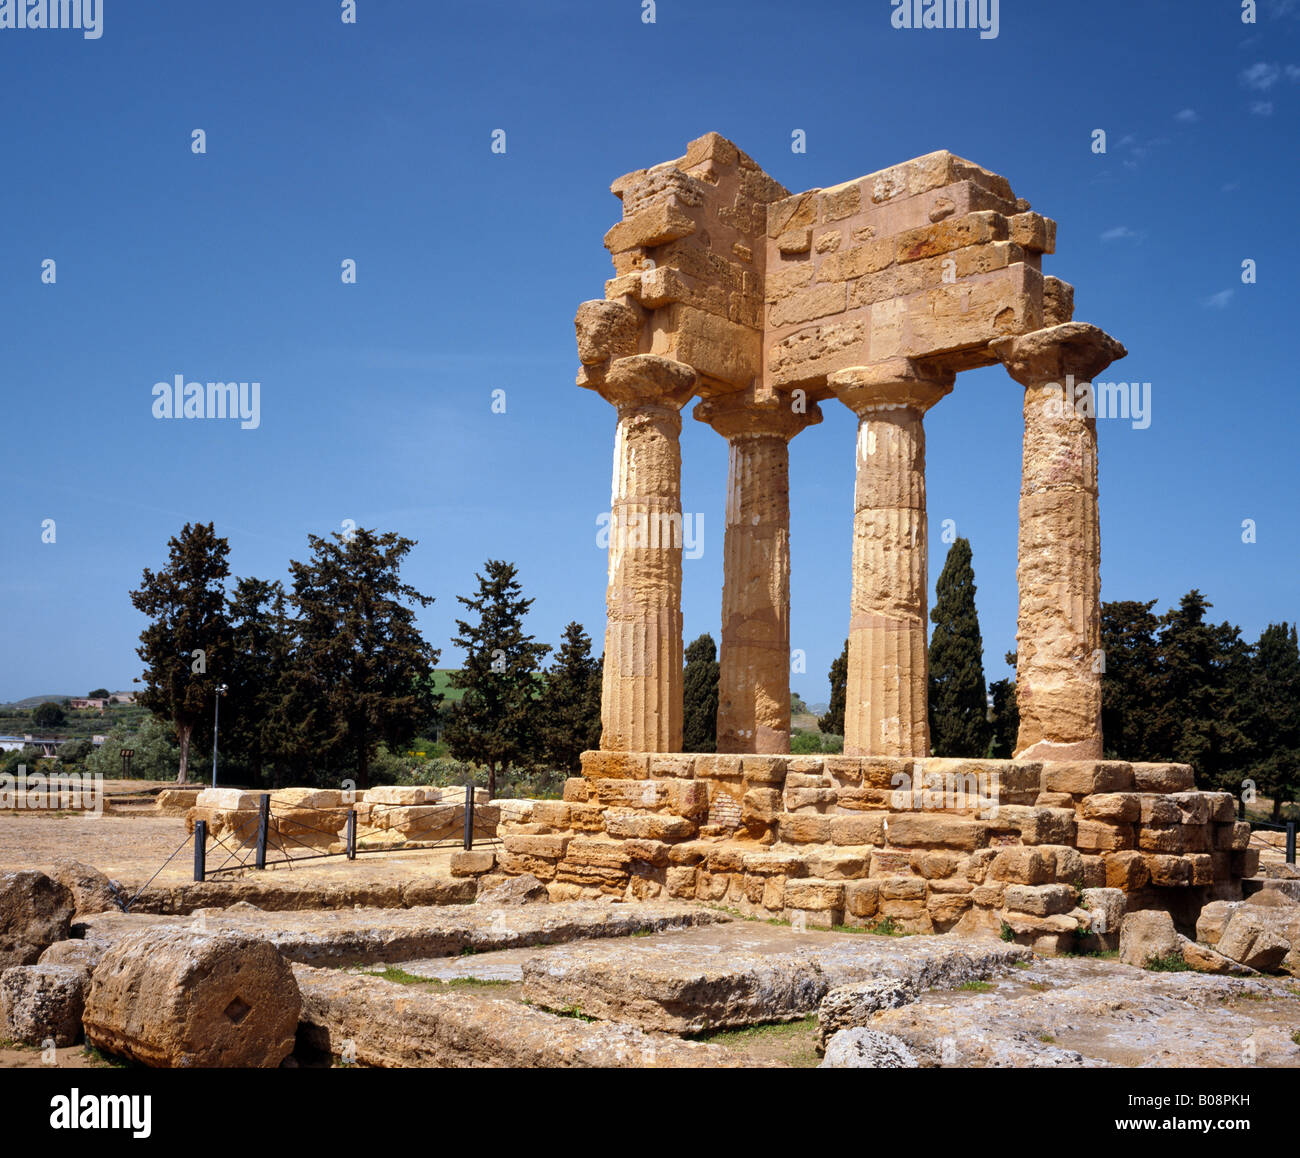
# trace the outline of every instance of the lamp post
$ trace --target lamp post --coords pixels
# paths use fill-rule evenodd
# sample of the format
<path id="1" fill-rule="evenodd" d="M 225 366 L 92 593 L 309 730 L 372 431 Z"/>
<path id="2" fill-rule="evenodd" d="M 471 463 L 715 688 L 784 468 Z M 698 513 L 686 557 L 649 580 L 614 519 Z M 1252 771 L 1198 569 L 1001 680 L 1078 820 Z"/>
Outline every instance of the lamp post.
<path id="1" fill-rule="evenodd" d="M 219 711 L 220 698 L 228 691 L 228 685 L 220 684 L 215 688 L 214 703 L 214 735 L 212 769 L 212 787 L 216 789 L 217 783 L 218 749 Z"/>

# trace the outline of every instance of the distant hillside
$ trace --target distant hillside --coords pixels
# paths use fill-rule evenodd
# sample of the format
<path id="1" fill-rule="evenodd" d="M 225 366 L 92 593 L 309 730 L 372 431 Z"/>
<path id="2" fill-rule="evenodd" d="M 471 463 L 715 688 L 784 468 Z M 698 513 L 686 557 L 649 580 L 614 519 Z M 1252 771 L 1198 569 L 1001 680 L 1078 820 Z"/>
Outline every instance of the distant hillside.
<path id="1" fill-rule="evenodd" d="M 80 698 L 85 696 L 85 692 L 62 693 L 31 696 L 24 699 L 7 703 L 0 703 L 0 710 L 11 708 L 30 710 L 46 702 L 53 702 L 61 704 L 65 699 Z M 111 695 L 124 695 L 138 693 L 138 688 L 110 692 Z"/>

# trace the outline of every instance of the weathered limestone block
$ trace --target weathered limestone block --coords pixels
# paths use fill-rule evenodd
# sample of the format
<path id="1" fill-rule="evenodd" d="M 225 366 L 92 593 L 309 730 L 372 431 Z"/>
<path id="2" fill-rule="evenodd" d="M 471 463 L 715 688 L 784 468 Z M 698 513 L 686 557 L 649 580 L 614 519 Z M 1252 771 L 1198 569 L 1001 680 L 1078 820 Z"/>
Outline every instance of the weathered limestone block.
<path id="1" fill-rule="evenodd" d="M 1181 764 L 1133 763 L 1132 768 L 1135 784 L 1138 792 L 1167 794 L 1185 792 L 1194 788 L 1194 775 L 1191 766 Z"/>
<path id="2" fill-rule="evenodd" d="M 287 963 L 269 942 L 230 932 L 207 934 L 188 929 L 161 927 L 117 943 L 106 954 L 94 974 L 83 1017 L 88 1043 L 148 1066 L 166 1068 L 277 1067 L 293 1050 L 301 1003 L 298 987 Z"/>
<path id="3" fill-rule="evenodd" d="M 31 869 L 17 872 L 0 872 L 0 970 L 15 965 L 34 964 L 49 945 L 67 939 L 75 905 L 74 896 L 71 890 L 42 873 Z"/>
<path id="4" fill-rule="evenodd" d="M 85 969 L 69 964 L 34 964 L 11 967 L 0 973 L 0 1038 L 41 1047 L 49 1040 L 58 1048 L 73 1045 L 81 1036 L 81 1018 L 90 977 Z"/>
<path id="5" fill-rule="evenodd" d="M 887 831 L 890 845 L 897 848 L 938 847 L 972 850 L 987 844 L 987 825 L 981 821 L 937 813 L 900 813 L 889 816 Z"/>
<path id="6" fill-rule="evenodd" d="M 56 858 L 50 874 L 52 880 L 68 889 L 73 899 L 74 915 L 120 910 L 128 898 L 122 891 L 120 887 L 95 868 L 69 857 Z"/>
<path id="7" fill-rule="evenodd" d="M 486 850 L 458 850 L 452 854 L 449 867 L 451 875 L 455 877 L 476 877 L 491 872 L 496 866 L 496 856 L 494 852 Z"/>
<path id="8" fill-rule="evenodd" d="M 994 881 L 1031 885 L 1047 884 L 1053 870 L 1052 863 L 1035 848 L 1011 846 L 1000 850 L 993 858 L 988 870 L 988 876 Z"/>
<path id="9" fill-rule="evenodd" d="M 840 1030 L 868 1025 L 873 1014 L 881 1010 L 897 1008 L 916 1001 L 921 993 L 911 978 L 888 978 L 859 982 L 834 988 L 828 991 L 819 1004 L 817 1015 L 817 1038 L 819 1048 L 824 1048 L 827 1041 Z"/>
<path id="10" fill-rule="evenodd" d="M 1166 912 L 1155 910 L 1129 912 L 1124 918 L 1121 927 L 1119 955 L 1122 962 L 1144 968 L 1154 959 L 1170 956 L 1179 953 L 1180 943 L 1171 916 Z"/>
<path id="11" fill-rule="evenodd" d="M 1082 815 L 1084 819 L 1102 821 L 1114 824 L 1137 822 L 1141 815 L 1141 797 L 1133 793 L 1098 793 L 1085 797 L 1082 803 Z"/>
<path id="12" fill-rule="evenodd" d="M 1093 916 L 1089 931 L 1104 936 L 1119 933 L 1125 915 L 1127 902 L 1123 891 L 1115 888 L 1099 887 L 1082 889 L 1083 906 Z"/>
<path id="13" fill-rule="evenodd" d="M 1006 908 L 1021 913 L 1044 917 L 1068 912 L 1075 907 L 1076 892 L 1069 884 L 1051 884 L 1036 886 L 1009 884 L 1005 891 L 1003 901 Z"/>

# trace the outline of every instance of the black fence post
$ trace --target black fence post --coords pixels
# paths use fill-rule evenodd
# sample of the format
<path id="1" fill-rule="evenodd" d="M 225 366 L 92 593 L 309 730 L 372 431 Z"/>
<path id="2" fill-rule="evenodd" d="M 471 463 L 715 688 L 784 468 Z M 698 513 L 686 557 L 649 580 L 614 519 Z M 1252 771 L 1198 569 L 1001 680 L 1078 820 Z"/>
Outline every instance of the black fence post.
<path id="1" fill-rule="evenodd" d="M 205 879 L 206 843 L 207 835 L 207 822 L 203 820 L 197 820 L 194 829 L 194 869 L 193 878 L 196 883 L 202 883 Z"/>
<path id="2" fill-rule="evenodd" d="M 1294 820 L 1289 820 L 1286 825 L 1286 853 L 1285 857 L 1286 863 L 1293 865 L 1296 863 L 1296 848 L 1297 822 Z"/>
<path id="3" fill-rule="evenodd" d="M 352 860 L 356 859 L 357 825 L 357 817 L 355 809 L 350 809 L 346 821 L 346 851 L 347 859 Z"/>
<path id="4" fill-rule="evenodd" d="M 1238 798 L 1237 819 L 1243 822 L 1246 818 L 1246 807 L 1244 798 Z"/>
<path id="5" fill-rule="evenodd" d="M 268 793 L 264 793 L 260 796 L 258 825 L 257 832 L 255 865 L 257 869 L 262 870 L 266 868 L 266 851 L 269 831 L 270 801 Z"/>
<path id="6" fill-rule="evenodd" d="M 463 846 L 465 850 L 471 850 L 473 846 L 474 787 L 472 782 L 466 784 L 465 816 L 465 822 Z"/>

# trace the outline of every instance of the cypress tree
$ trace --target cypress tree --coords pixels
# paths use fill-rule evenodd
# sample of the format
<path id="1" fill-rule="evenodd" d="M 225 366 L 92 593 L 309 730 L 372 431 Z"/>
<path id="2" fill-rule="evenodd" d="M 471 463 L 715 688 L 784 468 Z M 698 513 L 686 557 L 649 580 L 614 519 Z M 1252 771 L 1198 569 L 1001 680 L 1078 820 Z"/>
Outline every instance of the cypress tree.
<path id="1" fill-rule="evenodd" d="M 848 657 L 848 640 L 846 639 L 842 652 L 833 662 L 829 671 L 829 681 L 832 688 L 827 712 L 817 720 L 820 733 L 840 736 L 844 735 L 846 700 Z"/>
<path id="2" fill-rule="evenodd" d="M 982 663 L 982 645 L 975 603 L 976 591 L 969 540 L 957 538 L 951 547 L 936 586 L 936 601 L 930 617 L 934 625 L 929 652 L 929 712 L 932 751 L 941 756 L 981 757 L 986 753 L 991 733 Z"/>
<path id="3" fill-rule="evenodd" d="M 719 665 L 716 659 L 717 649 L 713 638 L 707 633 L 697 638 L 685 649 L 683 739 L 683 749 L 687 752 L 712 753 L 716 751 L 716 724 L 719 696 Z"/>

